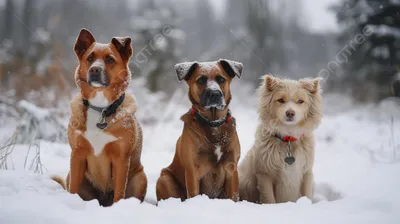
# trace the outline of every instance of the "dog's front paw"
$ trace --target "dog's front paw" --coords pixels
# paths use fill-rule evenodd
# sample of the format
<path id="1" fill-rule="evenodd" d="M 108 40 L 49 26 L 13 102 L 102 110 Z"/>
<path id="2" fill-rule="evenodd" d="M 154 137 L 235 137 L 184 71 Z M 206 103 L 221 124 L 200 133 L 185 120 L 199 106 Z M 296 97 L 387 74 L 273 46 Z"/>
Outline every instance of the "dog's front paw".
<path id="1" fill-rule="evenodd" d="M 239 198 L 239 193 L 237 192 L 235 192 L 231 198 L 231 200 L 235 201 L 233 202 L 238 202 L 240 197 Z"/>

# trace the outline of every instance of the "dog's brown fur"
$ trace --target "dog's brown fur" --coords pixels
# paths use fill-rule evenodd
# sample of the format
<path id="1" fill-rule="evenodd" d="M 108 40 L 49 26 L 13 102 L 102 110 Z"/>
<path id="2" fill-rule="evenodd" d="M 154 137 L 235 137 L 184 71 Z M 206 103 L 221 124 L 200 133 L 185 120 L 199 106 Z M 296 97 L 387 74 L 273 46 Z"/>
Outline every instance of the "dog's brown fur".
<path id="1" fill-rule="evenodd" d="M 211 198 L 228 198 L 235 201 L 238 200 L 238 184 L 237 165 L 240 155 L 240 146 L 236 131 L 236 125 L 233 117 L 229 122 L 222 124 L 220 127 L 214 128 L 200 124 L 189 112 L 185 114 L 181 118 L 184 123 L 183 131 L 177 142 L 175 155 L 173 161 L 170 166 L 162 170 L 156 186 L 157 200 L 167 199 L 171 197 L 183 200 L 202 194 L 206 194 Z M 241 76 L 242 64 L 222 59 L 220 61 L 209 63 L 200 63 L 194 62 L 191 66 L 181 70 L 179 65 L 175 66 L 179 79 L 185 79 L 189 87 L 189 98 L 193 105 L 200 114 L 210 120 L 216 120 L 227 115 L 228 110 L 228 106 L 231 99 L 230 84 L 234 76 Z M 217 110 L 214 108 L 206 109 L 200 105 L 200 95 L 205 90 L 205 85 L 200 85 L 196 81 L 199 77 L 205 75 L 211 80 L 215 80 L 216 76 L 220 75 L 226 78 L 226 82 L 220 85 L 227 106 L 222 110 Z M 221 153 L 219 157 L 215 150 Z"/>
<path id="2" fill-rule="evenodd" d="M 147 185 L 147 180 L 140 160 L 142 147 L 142 130 L 134 115 L 136 111 L 135 100 L 133 96 L 125 92 L 129 84 L 131 76 L 128 65 L 132 52 L 131 40 L 129 37 L 123 38 L 113 38 L 110 44 L 98 44 L 90 32 L 82 29 L 78 37 L 74 49 L 79 61 L 75 76 L 75 81 L 81 92 L 71 101 L 71 115 L 68 130 L 68 140 L 72 150 L 70 164 L 70 170 L 65 183 L 58 177 L 52 177 L 72 194 L 78 194 L 84 200 L 98 199 L 101 205 L 109 205 L 123 198 L 135 197 L 143 201 L 146 193 Z M 82 97 L 90 102 L 99 94 L 103 94 L 103 100 L 110 104 L 119 98 L 124 92 L 125 99 L 116 112 L 107 118 L 108 126 L 105 130 L 99 130 L 92 126 L 88 127 L 89 109 L 82 102 Z M 93 62 L 103 63 L 109 79 L 109 85 L 105 87 L 94 87 L 89 85 L 87 79 L 87 73 L 92 63 L 87 61 L 90 55 L 95 56 Z M 98 148 L 99 154 L 95 154 L 97 141 L 102 141 L 101 136 L 113 139 Z M 98 138 L 87 138 L 89 132 L 100 134 Z M 107 57 L 113 57 L 112 61 L 106 62 Z M 93 116 L 100 117 L 100 113 L 89 116 Z"/>
<path id="3" fill-rule="evenodd" d="M 306 196 L 312 200 L 313 188 L 314 141 L 313 130 L 319 125 L 321 118 L 321 98 L 320 79 L 303 79 L 299 81 L 289 80 L 283 80 L 267 75 L 263 81 L 259 90 L 259 114 L 261 122 L 256 131 L 256 139 L 253 147 L 248 153 L 239 167 L 240 191 L 241 200 L 245 200 L 257 203 L 278 203 L 290 201 L 295 201 L 302 196 Z M 286 164 L 284 160 L 288 147 L 288 143 L 282 141 L 275 136 L 275 134 L 282 136 L 287 135 L 296 137 L 298 140 L 291 143 L 293 155 L 296 159 L 294 163 L 290 165 Z M 286 123 L 284 119 L 285 113 L 289 109 L 295 110 L 297 118 L 293 123 Z"/>

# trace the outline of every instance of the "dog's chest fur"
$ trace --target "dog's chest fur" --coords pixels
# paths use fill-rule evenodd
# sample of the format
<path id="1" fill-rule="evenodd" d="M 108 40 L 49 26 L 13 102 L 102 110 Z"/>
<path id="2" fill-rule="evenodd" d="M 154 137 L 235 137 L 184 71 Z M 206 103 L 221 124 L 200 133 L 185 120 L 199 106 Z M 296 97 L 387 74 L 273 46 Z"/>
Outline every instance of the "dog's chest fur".
<path id="1" fill-rule="evenodd" d="M 190 125 L 195 133 L 196 144 L 198 147 L 195 160 L 201 177 L 200 184 L 200 193 L 208 195 L 211 198 L 217 198 L 223 190 L 223 186 L 225 181 L 225 174 L 224 165 L 233 152 L 229 150 L 228 146 L 231 142 L 231 138 L 235 130 L 234 127 L 234 120 L 217 128 L 211 128 L 207 127 L 205 128 L 196 123 L 192 120 L 193 118 L 188 116 L 186 122 L 194 122 Z"/>
<path id="2" fill-rule="evenodd" d="M 198 162 L 199 171 L 201 175 L 200 186 L 200 192 L 207 195 L 211 198 L 217 198 L 222 191 L 225 178 L 225 171 L 222 165 L 225 163 L 225 159 L 229 152 L 225 152 L 225 148 L 219 144 L 207 144 L 204 149 L 199 151 L 197 158 Z"/>
<path id="3" fill-rule="evenodd" d="M 93 154 L 92 154 L 87 157 L 87 162 L 88 168 L 86 173 L 86 177 L 99 189 L 104 192 L 110 191 L 113 189 L 111 175 L 111 164 L 110 160 L 107 155 L 103 153 L 105 146 L 109 143 L 117 140 L 116 137 L 98 128 L 96 125 L 99 121 L 101 117 L 101 113 L 88 107 L 86 114 L 86 131 L 82 134 L 90 144 L 93 150 Z M 108 105 L 108 102 L 106 101 L 102 92 L 98 92 L 95 97 L 90 102 L 95 105 L 100 107 L 104 107 Z"/>
<path id="4" fill-rule="evenodd" d="M 282 159 L 279 173 L 275 183 L 276 184 L 275 188 L 276 202 L 296 201 L 300 196 L 300 190 L 304 173 L 306 172 L 307 167 L 307 158 L 306 154 L 305 149 L 298 145 L 292 153 L 295 159 L 296 159 L 294 163 L 290 165 L 285 162 L 284 163 L 285 153 Z"/>
<path id="5" fill-rule="evenodd" d="M 224 168 L 225 164 L 230 161 L 229 160 L 232 156 L 233 151 L 230 151 L 228 146 L 231 141 L 232 133 L 230 128 L 211 128 L 210 132 L 207 132 L 206 136 L 208 140 L 207 143 L 203 143 L 204 148 L 199 150 L 199 162 L 203 168 L 203 170 L 199 171 L 203 173 L 202 178 L 200 182 L 200 190 L 202 194 L 206 194 L 211 198 L 218 198 L 223 190 L 223 186 L 225 181 L 226 175 Z"/>
<path id="6" fill-rule="evenodd" d="M 264 143 L 259 142 L 258 149 L 254 159 L 259 163 L 258 167 L 261 169 L 256 172 L 264 173 L 272 177 L 274 181 L 274 189 L 275 199 L 277 203 L 291 201 L 296 201 L 300 197 L 300 193 L 303 177 L 303 176 L 312 166 L 313 154 L 313 150 L 309 145 L 305 144 L 299 139 L 297 143 L 292 143 L 292 154 L 295 159 L 294 163 L 290 165 L 285 162 L 286 155 L 288 147 L 288 143 L 277 141 L 274 137 L 267 139 Z"/>
<path id="7" fill-rule="evenodd" d="M 185 122 L 187 127 L 190 127 L 190 132 L 192 132 L 194 137 L 195 143 L 197 146 L 197 151 L 196 156 L 199 164 L 205 164 L 210 165 L 214 167 L 224 160 L 224 158 L 228 152 L 226 151 L 228 143 L 230 145 L 232 135 L 235 131 L 235 120 L 232 118 L 230 122 L 222 125 L 220 127 L 214 128 L 201 126 L 190 113 L 186 113 L 188 114 L 183 115 L 181 119 Z"/>
<path id="8" fill-rule="evenodd" d="M 117 138 L 99 129 L 96 125 L 98 122 L 100 117 L 100 113 L 94 110 L 89 108 L 87 112 L 86 129 L 85 133 L 83 135 L 89 142 L 93 149 L 93 154 L 87 157 L 88 171 L 87 169 L 86 177 L 99 189 L 105 192 L 112 190 L 111 170 L 110 161 L 108 157 L 105 153 L 102 153 L 106 145 L 109 143 L 117 140 Z"/>
<path id="9" fill-rule="evenodd" d="M 205 132 L 204 135 L 207 139 L 200 140 L 199 144 L 198 154 L 198 158 L 201 163 L 209 164 L 214 167 L 224 160 L 225 154 L 230 153 L 226 151 L 226 147 L 229 143 L 231 134 L 228 130 L 221 128 L 210 128 L 210 130 Z"/>
<path id="10" fill-rule="evenodd" d="M 86 132 L 85 130 L 84 136 L 90 143 L 93 149 L 93 153 L 95 156 L 99 156 L 102 152 L 104 148 L 105 145 L 116 140 L 117 140 L 117 138 L 105 132 L 97 127 L 96 125 L 99 121 L 100 117 L 101 117 L 99 112 L 89 108 L 87 111 L 86 128 Z"/>

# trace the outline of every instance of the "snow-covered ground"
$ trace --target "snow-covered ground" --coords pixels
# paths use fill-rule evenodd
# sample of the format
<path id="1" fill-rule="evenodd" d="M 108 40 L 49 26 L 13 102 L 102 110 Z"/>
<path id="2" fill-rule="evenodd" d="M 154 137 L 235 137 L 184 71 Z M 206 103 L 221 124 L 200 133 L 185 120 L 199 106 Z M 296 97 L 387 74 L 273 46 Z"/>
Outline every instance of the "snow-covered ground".
<path id="1" fill-rule="evenodd" d="M 342 96 L 327 96 L 325 103 L 325 115 L 321 125 L 316 132 L 317 138 L 315 164 L 314 169 L 317 194 L 321 201 L 313 203 L 304 198 L 295 203 L 289 203 L 270 205 L 258 205 L 246 202 L 235 203 L 229 200 L 212 200 L 202 195 L 184 202 L 172 199 L 155 204 L 155 184 L 161 169 L 171 162 L 175 148 L 176 140 L 181 133 L 183 124 L 179 119 L 180 115 L 187 111 L 189 105 L 173 104 L 167 105 L 167 110 L 156 112 L 160 115 L 155 122 L 143 122 L 144 140 L 142 159 L 149 182 L 146 200 L 143 204 L 135 199 L 122 200 L 111 207 L 100 207 L 96 201 L 83 202 L 77 195 L 69 194 L 48 177 L 56 173 L 65 177 L 68 171 L 70 150 L 67 144 L 39 141 L 41 152 L 41 160 L 45 168 L 43 176 L 23 168 L 29 145 L 17 145 L 12 155 L 13 170 L 0 170 L 0 223 L 117 223 L 305 223 L 309 224 L 316 223 L 400 223 L 400 107 L 388 101 L 376 106 L 354 106 Z M 237 127 L 242 149 L 242 158 L 252 145 L 254 138 L 254 131 L 258 121 L 254 102 L 244 103 L 238 96 L 231 104 L 232 111 L 237 120 Z M 187 102 L 185 93 L 173 100 Z M 13 132 L 7 125 L 7 129 L 0 129 L 0 133 L 9 134 Z M 34 157 L 35 149 L 31 147 L 31 152 L 27 164 Z M 139 113 L 141 119 L 145 120 L 144 115 Z M 143 100 L 138 101 L 143 104 Z"/>

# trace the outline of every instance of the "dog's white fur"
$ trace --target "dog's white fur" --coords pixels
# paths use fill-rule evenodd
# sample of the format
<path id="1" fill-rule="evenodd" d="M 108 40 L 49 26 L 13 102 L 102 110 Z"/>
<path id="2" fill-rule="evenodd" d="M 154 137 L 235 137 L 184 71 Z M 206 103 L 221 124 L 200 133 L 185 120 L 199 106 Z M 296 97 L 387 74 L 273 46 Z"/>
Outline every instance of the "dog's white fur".
<path id="1" fill-rule="evenodd" d="M 321 99 L 320 78 L 310 79 L 302 79 L 298 81 L 290 80 L 283 80 L 266 74 L 259 89 L 259 115 L 261 122 L 257 129 L 255 142 L 253 147 L 248 153 L 239 167 L 239 184 L 241 200 L 245 200 L 257 203 L 279 203 L 291 201 L 297 201 L 301 196 L 305 196 L 312 200 L 313 192 L 313 176 L 314 142 L 313 131 L 319 124 L 322 116 L 321 111 Z M 298 140 L 291 143 L 292 149 L 292 153 L 295 158 L 295 162 L 289 166 L 284 161 L 288 147 L 288 143 L 282 141 L 275 136 L 277 134 L 280 136 L 290 135 L 296 137 Z M 292 110 L 296 113 L 294 117 L 291 121 L 286 115 L 287 110 Z"/>

